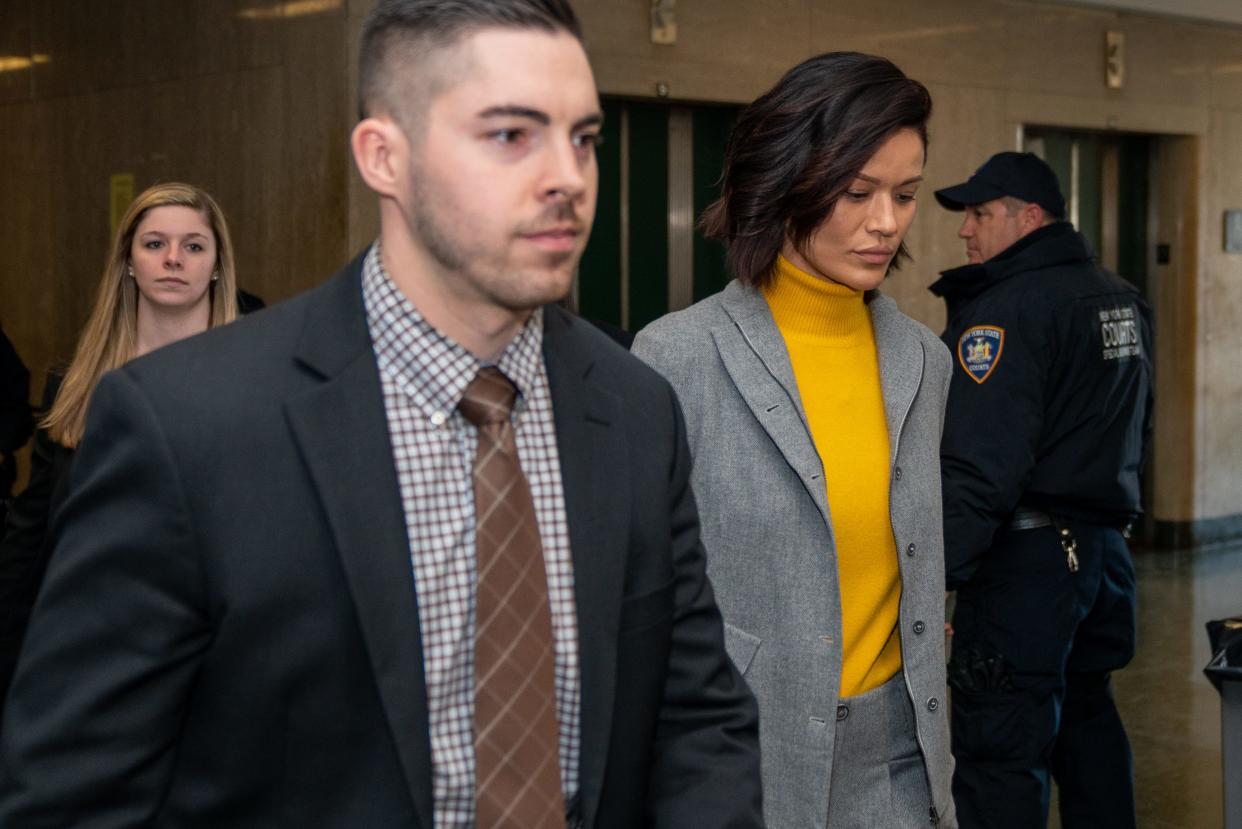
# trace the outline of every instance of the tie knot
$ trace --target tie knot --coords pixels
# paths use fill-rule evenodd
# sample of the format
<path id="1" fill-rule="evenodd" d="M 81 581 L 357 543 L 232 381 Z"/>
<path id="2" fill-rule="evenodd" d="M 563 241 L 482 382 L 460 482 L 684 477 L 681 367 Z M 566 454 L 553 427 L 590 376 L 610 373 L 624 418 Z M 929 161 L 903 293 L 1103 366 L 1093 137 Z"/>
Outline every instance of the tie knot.
<path id="1" fill-rule="evenodd" d="M 508 420 L 515 398 L 515 388 L 511 381 L 495 367 L 483 367 L 468 386 L 458 407 L 466 419 L 477 426 L 504 422 Z"/>

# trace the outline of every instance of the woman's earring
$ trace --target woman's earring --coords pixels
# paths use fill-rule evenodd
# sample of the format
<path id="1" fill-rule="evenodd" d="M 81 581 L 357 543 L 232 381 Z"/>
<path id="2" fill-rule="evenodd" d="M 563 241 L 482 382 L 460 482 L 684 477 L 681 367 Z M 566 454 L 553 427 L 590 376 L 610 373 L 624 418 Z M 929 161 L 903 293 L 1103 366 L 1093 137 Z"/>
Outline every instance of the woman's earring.
<path id="1" fill-rule="evenodd" d="M 214 282 L 219 280 L 219 273 L 217 272 L 212 275 L 211 280 L 212 281 Z"/>
<path id="2" fill-rule="evenodd" d="M 134 272 L 131 264 L 130 266 L 127 266 L 127 271 L 128 275 L 130 278 L 134 278 Z"/>

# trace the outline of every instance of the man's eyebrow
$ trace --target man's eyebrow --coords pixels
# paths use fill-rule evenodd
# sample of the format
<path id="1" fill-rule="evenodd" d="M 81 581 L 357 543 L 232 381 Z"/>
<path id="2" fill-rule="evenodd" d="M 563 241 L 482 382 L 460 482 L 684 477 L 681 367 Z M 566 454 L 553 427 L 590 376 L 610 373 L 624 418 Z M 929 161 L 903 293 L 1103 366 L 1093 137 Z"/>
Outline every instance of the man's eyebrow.
<path id="1" fill-rule="evenodd" d="M 602 113 L 597 112 L 580 119 L 573 124 L 573 131 L 590 126 L 601 126 L 604 120 Z"/>
<path id="2" fill-rule="evenodd" d="M 551 120 L 548 114 L 533 108 L 515 105 L 499 105 L 485 109 L 479 113 L 477 117 L 485 119 L 503 117 L 516 117 L 529 119 L 544 125 L 550 125 Z"/>
<path id="3" fill-rule="evenodd" d="M 861 173 L 858 173 L 856 177 L 857 178 L 875 185 L 879 185 L 882 183 L 877 179 Z M 906 180 L 900 183 L 898 186 L 902 186 L 922 182 L 925 178 L 921 175 Z"/>
<path id="4" fill-rule="evenodd" d="M 525 118 L 546 126 L 551 124 L 551 118 L 547 113 L 533 108 L 517 105 L 500 105 L 486 108 L 476 116 L 483 119 L 509 117 Z M 585 127 L 601 125 L 603 121 L 603 113 L 596 112 L 576 121 L 573 126 L 574 131 Z"/>

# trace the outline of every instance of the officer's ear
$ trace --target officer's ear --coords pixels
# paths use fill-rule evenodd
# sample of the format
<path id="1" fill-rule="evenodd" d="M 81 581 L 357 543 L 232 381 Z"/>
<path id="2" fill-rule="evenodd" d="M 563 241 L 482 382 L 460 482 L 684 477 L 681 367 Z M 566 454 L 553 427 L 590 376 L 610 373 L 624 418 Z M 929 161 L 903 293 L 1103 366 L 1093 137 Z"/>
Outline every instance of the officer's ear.
<path id="1" fill-rule="evenodd" d="M 1020 223 L 1022 234 L 1025 235 L 1049 223 L 1049 217 L 1045 210 L 1038 204 L 1033 202 L 1027 202 L 1020 211 Z"/>

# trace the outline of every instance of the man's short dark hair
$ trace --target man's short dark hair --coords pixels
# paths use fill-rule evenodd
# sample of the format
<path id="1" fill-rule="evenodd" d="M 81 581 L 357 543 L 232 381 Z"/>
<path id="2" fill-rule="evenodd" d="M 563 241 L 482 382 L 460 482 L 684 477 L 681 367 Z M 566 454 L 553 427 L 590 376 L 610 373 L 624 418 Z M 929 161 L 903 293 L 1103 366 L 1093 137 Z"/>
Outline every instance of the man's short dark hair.
<path id="1" fill-rule="evenodd" d="M 892 134 L 906 128 L 916 131 L 927 150 L 927 123 L 933 106 L 927 89 L 884 58 L 851 52 L 822 53 L 800 64 L 742 112 L 728 142 L 723 175 L 723 194 L 704 213 L 699 224 L 707 236 L 725 243 L 734 275 L 743 282 L 759 287 L 773 278 L 777 258 L 787 236 L 798 250 L 803 248 L 871 157 Z M 890 267 L 896 268 L 909 255 L 903 241 Z"/>
<path id="2" fill-rule="evenodd" d="M 420 56 L 454 45 L 464 37 L 485 28 L 535 29 L 550 33 L 565 32 L 582 41 L 581 25 L 567 0 L 379 0 L 364 22 L 359 50 L 359 107 L 362 118 L 382 113 L 398 118 L 397 104 L 391 99 L 390 74 L 403 57 L 411 55 Z"/>

